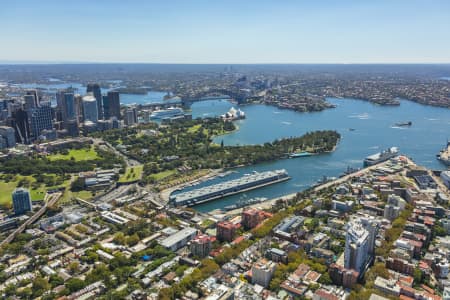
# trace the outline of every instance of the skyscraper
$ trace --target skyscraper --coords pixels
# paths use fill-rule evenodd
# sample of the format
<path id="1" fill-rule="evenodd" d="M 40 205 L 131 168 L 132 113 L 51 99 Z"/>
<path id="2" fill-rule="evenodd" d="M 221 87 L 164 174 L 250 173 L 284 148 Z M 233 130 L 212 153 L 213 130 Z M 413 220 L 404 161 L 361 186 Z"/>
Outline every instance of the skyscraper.
<path id="1" fill-rule="evenodd" d="M 52 109 L 49 102 L 45 103 L 42 103 L 40 107 L 37 107 L 31 110 L 31 130 L 34 137 L 37 138 L 41 133 L 44 129 L 51 130 L 54 128 L 53 127 Z"/>
<path id="2" fill-rule="evenodd" d="M 16 215 L 19 215 L 32 210 L 32 204 L 30 194 L 28 190 L 24 188 L 18 188 L 13 191 L 12 195 L 13 205 L 14 211 Z"/>
<path id="3" fill-rule="evenodd" d="M 346 239 L 344 255 L 344 265 L 346 269 L 354 269 L 362 275 L 364 271 L 369 258 L 369 232 L 365 229 L 363 225 L 359 219 L 354 219 L 347 223 L 346 229 L 347 229 L 346 235 Z"/>
<path id="4" fill-rule="evenodd" d="M 138 121 L 137 111 L 136 108 L 128 108 L 125 112 L 124 118 L 125 120 L 125 124 L 128 125 L 132 125 L 137 123 Z"/>
<path id="5" fill-rule="evenodd" d="M 24 109 L 28 111 L 29 111 L 33 108 L 37 107 L 37 105 L 36 100 L 34 95 L 24 95 Z"/>
<path id="6" fill-rule="evenodd" d="M 6 146 L 6 147 L 11 148 L 9 147 L 14 147 L 16 143 L 15 132 L 15 131 L 12 127 L 4 126 L 0 126 L 0 137 L 5 140 Z"/>
<path id="7" fill-rule="evenodd" d="M 107 95 L 103 95 L 102 97 L 103 107 L 103 115 L 105 120 L 108 120 L 110 117 L 110 104 L 109 99 Z"/>
<path id="8" fill-rule="evenodd" d="M 115 118 L 120 119 L 120 95 L 118 91 L 111 91 L 107 93 L 108 107 L 108 115 L 107 117 L 105 113 L 105 119 L 108 119 L 112 117 L 117 117 Z"/>
<path id="9" fill-rule="evenodd" d="M 16 129 L 16 140 L 20 141 L 20 142 L 25 144 L 29 142 L 30 132 L 30 126 L 29 117 L 31 114 L 31 109 L 29 114 L 28 112 L 27 112 L 22 109 L 20 109 L 14 113 L 13 116 L 14 121 L 12 126 Z"/>
<path id="10" fill-rule="evenodd" d="M 99 119 L 103 119 L 102 99 L 101 90 L 100 85 L 96 83 L 92 83 L 87 85 L 87 93 L 92 93 L 95 98 L 97 102 L 96 104 L 97 106 L 97 120 L 92 122 L 96 122 Z"/>
<path id="11" fill-rule="evenodd" d="M 75 109 L 75 113 L 77 117 L 78 122 L 81 122 L 83 118 L 83 113 L 82 100 L 82 96 L 79 94 L 75 94 L 74 97 Z"/>
<path id="12" fill-rule="evenodd" d="M 89 121 L 96 123 L 98 120 L 98 107 L 96 98 L 92 94 L 88 94 L 82 98 L 84 122 Z"/>
<path id="13" fill-rule="evenodd" d="M 76 118 L 75 103 L 74 98 L 74 94 L 72 93 L 64 93 L 64 98 L 63 117 L 63 121 L 72 120 Z"/>
<path id="14" fill-rule="evenodd" d="M 36 107 L 40 105 L 40 101 L 39 97 L 38 92 L 37 90 L 27 90 L 26 93 L 26 95 L 31 96 L 33 96 L 34 100 L 34 107 Z"/>

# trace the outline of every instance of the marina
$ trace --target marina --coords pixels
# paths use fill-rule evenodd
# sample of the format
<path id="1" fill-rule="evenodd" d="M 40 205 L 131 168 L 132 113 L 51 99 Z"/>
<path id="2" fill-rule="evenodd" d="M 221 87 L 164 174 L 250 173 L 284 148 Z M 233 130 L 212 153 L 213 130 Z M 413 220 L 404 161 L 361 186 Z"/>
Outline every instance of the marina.
<path id="1" fill-rule="evenodd" d="M 262 197 L 256 197 L 258 198 L 246 199 L 242 199 L 238 200 L 235 204 L 227 206 L 224 207 L 225 211 L 229 211 L 245 207 L 252 205 L 258 204 L 264 202 L 268 200 L 268 198 Z"/>
<path id="2" fill-rule="evenodd" d="M 171 204 L 174 206 L 191 206 L 206 202 L 212 201 L 218 199 L 228 196 L 252 190 L 262 187 L 291 179 L 285 169 L 272 171 L 260 172 L 255 171 L 251 174 L 246 174 L 240 178 L 213 185 L 211 185 L 185 192 L 170 195 L 169 199 Z"/>

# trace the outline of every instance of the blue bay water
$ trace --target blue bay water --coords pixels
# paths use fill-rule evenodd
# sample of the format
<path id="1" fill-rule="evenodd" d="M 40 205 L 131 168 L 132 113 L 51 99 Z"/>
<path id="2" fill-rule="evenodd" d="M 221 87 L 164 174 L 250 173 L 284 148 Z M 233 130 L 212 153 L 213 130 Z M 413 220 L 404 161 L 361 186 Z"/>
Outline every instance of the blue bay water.
<path id="1" fill-rule="evenodd" d="M 247 119 L 235 122 L 239 127 L 239 131 L 215 138 L 215 142 L 219 143 L 223 140 L 225 145 L 260 144 L 284 137 L 299 136 L 309 131 L 330 129 L 338 131 L 342 137 L 335 152 L 316 156 L 280 160 L 236 169 L 238 173 L 222 178 L 217 178 L 191 188 L 196 188 L 241 176 L 254 170 L 262 171 L 285 168 L 293 179 L 288 181 L 226 198 L 195 206 L 199 211 L 208 211 L 232 204 L 241 198 L 263 197 L 272 198 L 304 190 L 324 176 L 338 176 L 346 170 L 347 166 L 361 167 L 364 157 L 395 145 L 400 148 L 401 153 L 406 154 L 419 164 L 434 169 L 445 169 L 443 165 L 435 159 L 436 155 L 450 137 L 450 113 L 448 109 L 422 105 L 402 99 L 400 107 L 380 106 L 365 101 L 349 99 L 327 99 L 338 106 L 334 109 L 329 109 L 321 112 L 301 113 L 264 105 L 249 105 L 239 107 L 246 113 Z M 192 107 L 193 118 L 224 114 L 233 105 L 223 99 L 222 101 L 207 101 L 195 103 Z M 394 123 L 412 121 L 412 127 L 397 127 Z"/>
<path id="2" fill-rule="evenodd" d="M 55 95 L 57 90 L 71 88 L 75 89 L 75 92 L 84 95 L 86 92 L 86 87 L 82 84 L 74 82 L 61 82 L 58 80 L 53 80 L 54 82 L 50 84 L 39 84 L 35 83 L 23 84 L 16 84 L 19 86 L 26 89 L 39 89 L 51 95 Z M 146 95 L 138 94 L 130 94 L 120 93 L 120 100 L 121 104 L 127 105 L 136 104 L 142 104 L 162 102 L 164 97 L 168 92 L 152 91 L 148 91 Z M 114 88 L 106 88 L 102 87 L 101 90 L 103 94 L 105 94 Z M 110 82 L 118 86 L 122 81 L 120 80 L 111 80 Z M 56 101 L 55 99 L 51 101 L 56 106 Z"/>
<path id="3" fill-rule="evenodd" d="M 187 189 L 192 189 L 239 177 L 246 173 L 286 168 L 292 180 L 226 198 L 195 206 L 200 211 L 208 211 L 232 204 L 241 198 L 263 197 L 272 198 L 304 190 L 324 176 L 339 176 L 349 167 L 361 167 L 364 157 L 395 145 L 400 148 L 401 153 L 406 154 L 419 164 L 434 169 L 442 169 L 446 167 L 436 160 L 436 155 L 450 137 L 450 113 L 448 109 L 422 105 L 402 99 L 400 107 L 378 106 L 365 101 L 350 99 L 327 99 L 338 106 L 334 109 L 329 109 L 321 112 L 301 113 L 258 104 L 254 105 L 238 106 L 246 113 L 247 119 L 234 122 L 240 129 L 233 133 L 215 138 L 216 144 L 222 141 L 227 145 L 260 144 L 284 137 L 299 136 L 309 131 L 330 129 L 339 131 L 342 138 L 335 152 L 316 156 L 279 160 L 235 169 L 236 172 L 224 178 L 216 178 Z M 228 111 L 234 105 L 227 100 L 213 100 L 193 103 L 192 114 L 194 118 L 218 116 Z M 120 94 L 121 104 L 140 104 L 162 102 L 165 92 L 150 91 L 146 95 L 132 94 Z M 49 85 L 20 85 L 26 88 L 45 88 L 49 93 L 53 93 L 58 89 L 73 86 L 81 94 L 85 94 L 85 87 L 78 83 L 55 82 Z M 394 123 L 412 121 L 412 127 L 397 127 Z M 107 89 L 101 91 L 106 93 Z"/>

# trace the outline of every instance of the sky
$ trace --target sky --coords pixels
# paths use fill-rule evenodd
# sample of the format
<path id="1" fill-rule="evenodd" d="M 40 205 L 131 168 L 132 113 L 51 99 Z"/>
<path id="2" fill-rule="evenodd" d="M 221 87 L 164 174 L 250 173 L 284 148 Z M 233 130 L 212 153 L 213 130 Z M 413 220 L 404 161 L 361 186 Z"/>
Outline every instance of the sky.
<path id="1" fill-rule="evenodd" d="M 332 1 L 318 0 L 311 1 L 303 0 L 204 0 L 141 0 L 82 0 L 72 1 L 50 0 L 0 0 L 0 62 L 137 62 L 160 63 L 396 63 L 450 63 L 450 1 L 424 0 L 336 0 Z"/>

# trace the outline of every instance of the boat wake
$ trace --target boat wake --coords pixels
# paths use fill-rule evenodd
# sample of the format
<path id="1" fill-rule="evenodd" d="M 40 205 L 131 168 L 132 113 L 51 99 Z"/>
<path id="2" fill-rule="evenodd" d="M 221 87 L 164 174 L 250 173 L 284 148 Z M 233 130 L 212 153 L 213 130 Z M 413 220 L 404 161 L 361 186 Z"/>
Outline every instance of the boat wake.
<path id="1" fill-rule="evenodd" d="M 282 123 L 282 124 L 286 125 L 290 125 L 293 123 L 285 121 L 284 121 L 280 123 Z"/>
<path id="2" fill-rule="evenodd" d="M 356 118 L 361 120 L 365 120 L 370 118 L 370 115 L 369 114 L 365 112 L 365 113 L 360 114 L 356 115 L 350 115 L 349 118 Z"/>

